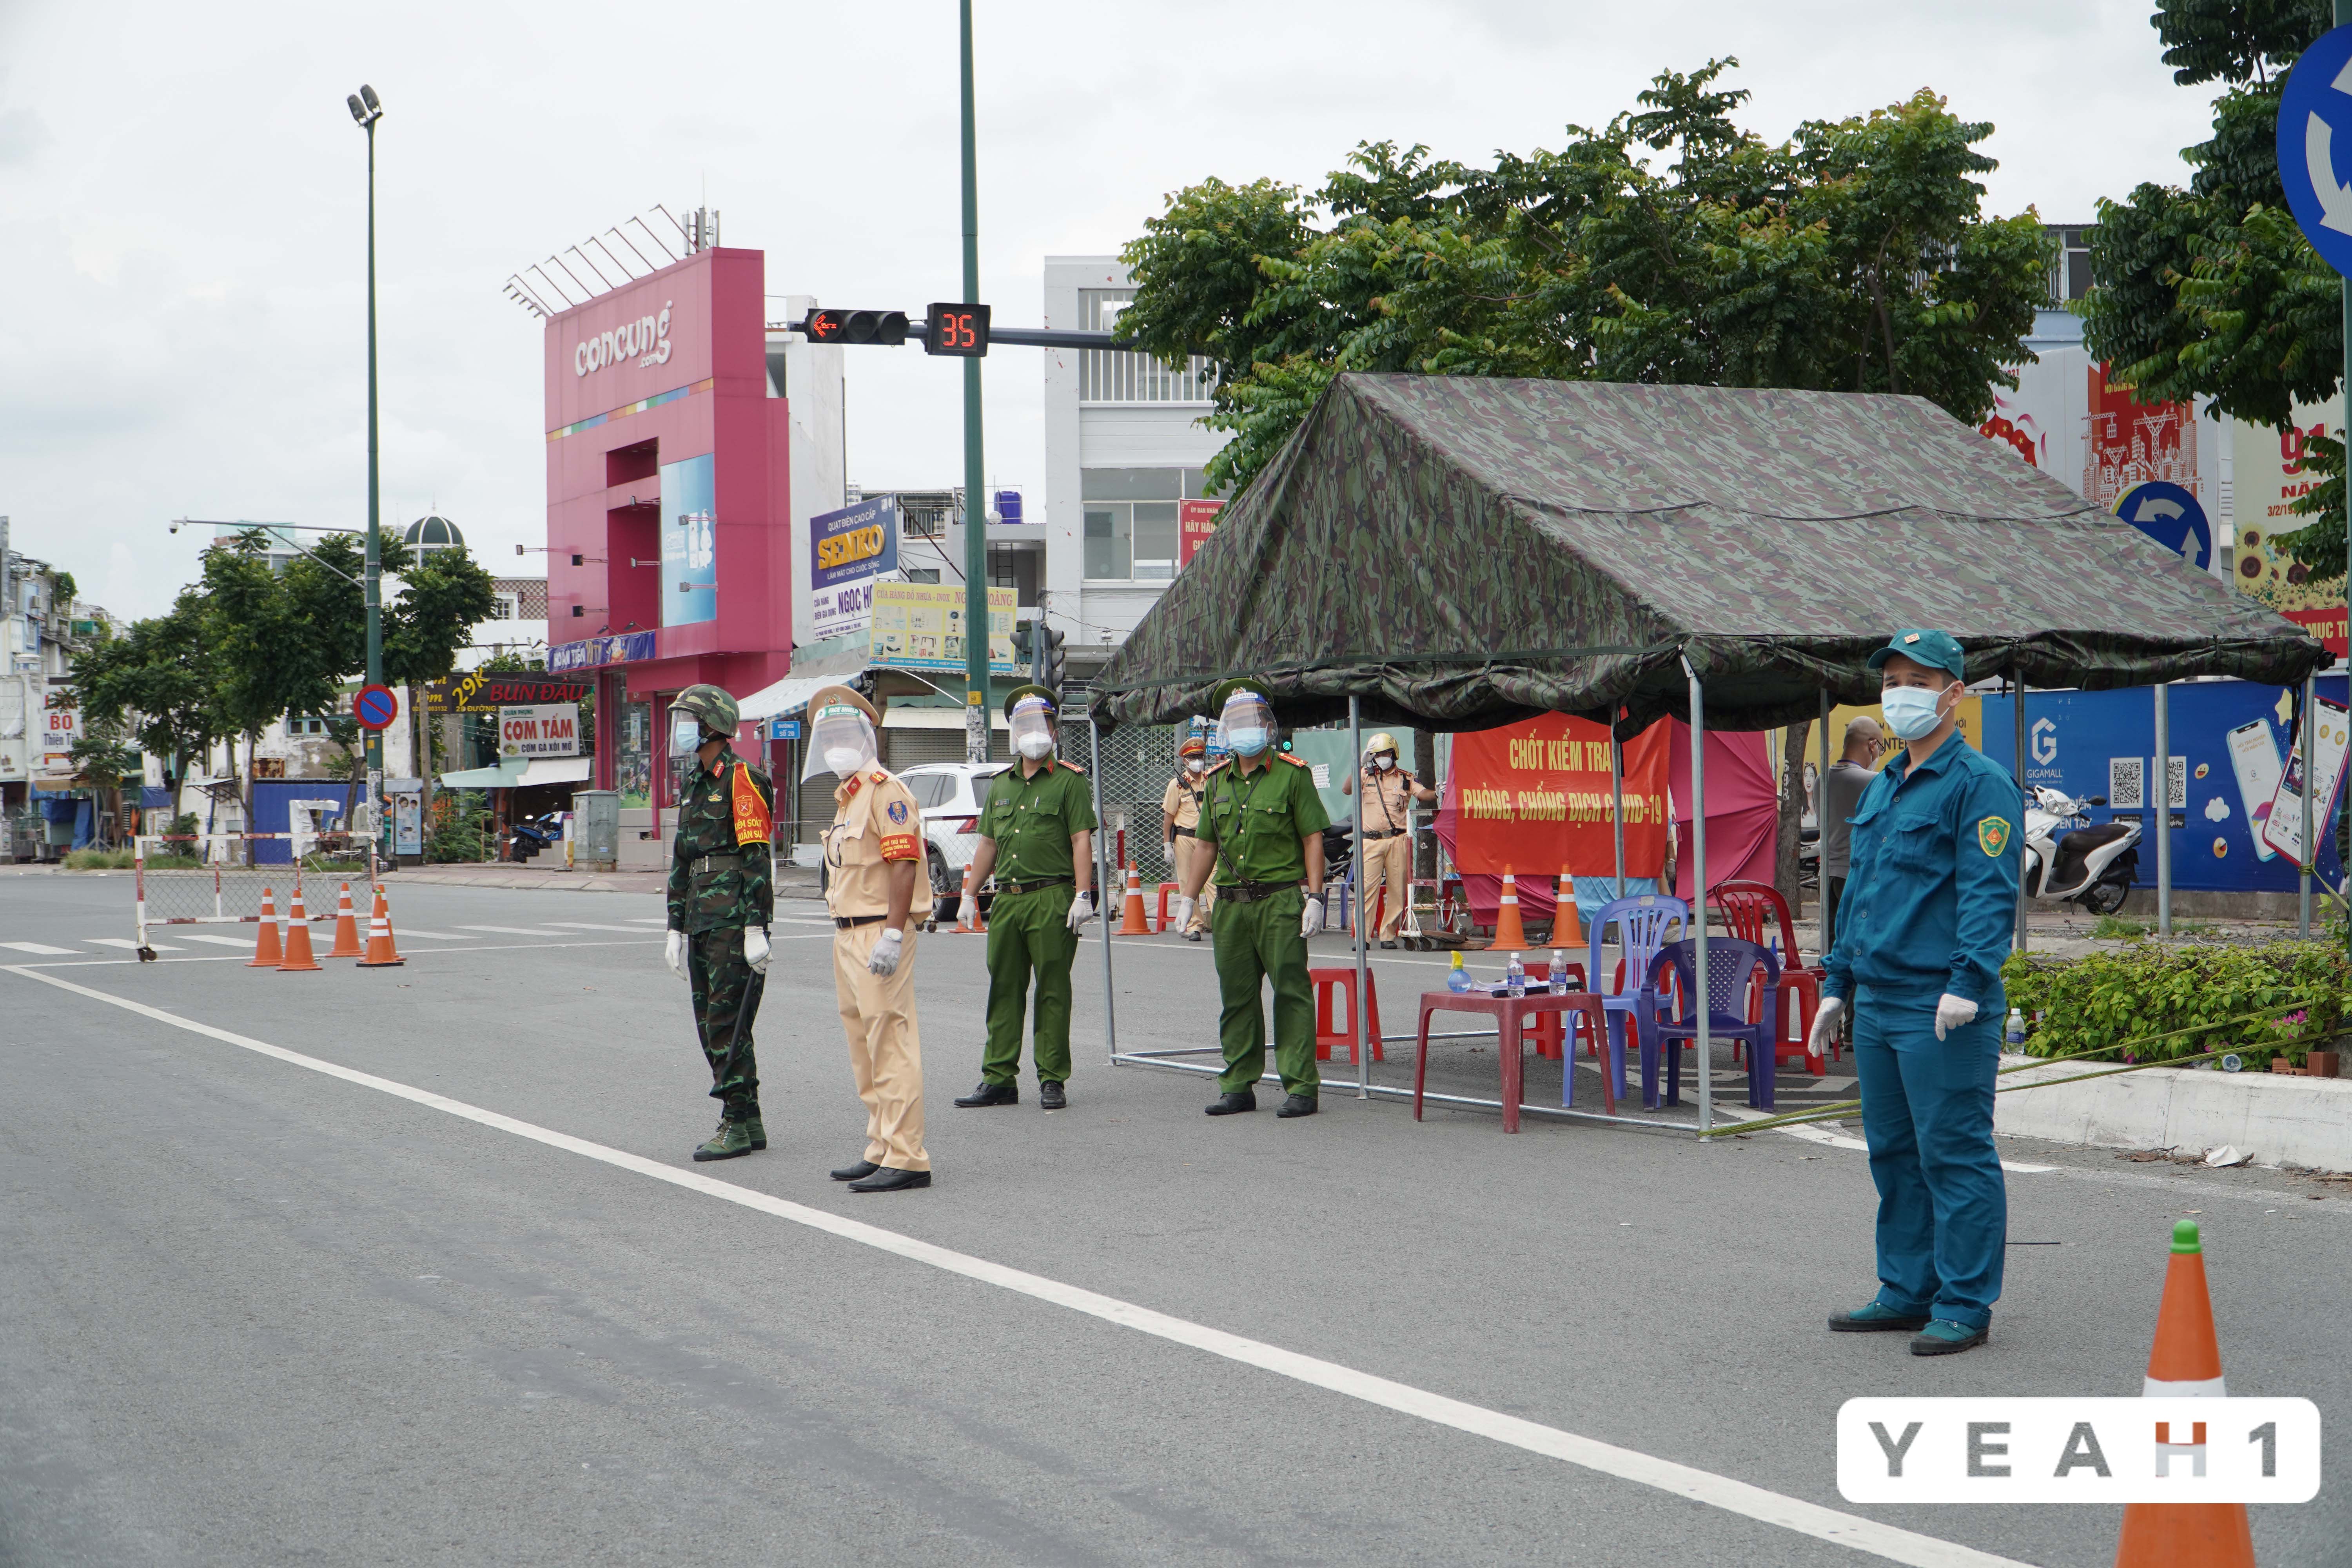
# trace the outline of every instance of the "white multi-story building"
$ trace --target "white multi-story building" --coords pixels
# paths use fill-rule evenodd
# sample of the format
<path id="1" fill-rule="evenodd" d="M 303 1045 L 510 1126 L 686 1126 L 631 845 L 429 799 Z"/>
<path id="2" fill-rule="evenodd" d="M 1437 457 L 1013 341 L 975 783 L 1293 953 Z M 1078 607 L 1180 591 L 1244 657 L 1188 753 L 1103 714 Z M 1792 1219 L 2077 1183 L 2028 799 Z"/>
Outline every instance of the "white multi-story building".
<path id="1" fill-rule="evenodd" d="M 1083 680 L 1099 668 L 1174 578 L 1181 559 L 1179 518 L 1181 501 L 1205 498 L 1202 469 L 1230 437 L 1203 427 L 1212 380 L 1207 361 L 1196 358 L 1181 370 L 1165 366 L 1145 354 L 1113 350 L 1043 350 L 1045 447 L 1042 616 L 1065 633 L 1070 677 Z M 1135 291 L 1123 264 L 1110 256 L 1048 256 L 1045 261 L 1044 325 L 1055 329 L 1111 331 Z"/>

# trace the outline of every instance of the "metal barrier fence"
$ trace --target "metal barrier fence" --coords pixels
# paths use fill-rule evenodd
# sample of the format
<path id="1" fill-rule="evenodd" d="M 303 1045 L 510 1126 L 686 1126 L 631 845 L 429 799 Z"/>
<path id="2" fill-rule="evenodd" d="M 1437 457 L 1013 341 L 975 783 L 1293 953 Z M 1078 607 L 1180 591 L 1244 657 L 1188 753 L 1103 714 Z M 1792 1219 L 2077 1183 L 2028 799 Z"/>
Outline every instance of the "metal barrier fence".
<path id="1" fill-rule="evenodd" d="M 138 942 L 146 948 L 150 926 L 257 923 L 262 918 L 261 904 L 265 890 L 274 894 L 274 917 L 287 919 L 294 894 L 303 890 L 303 874 L 331 880 L 360 879 L 373 885 L 367 840 L 352 834 L 217 833 L 194 836 L 139 836 L 134 841 L 134 888 Z M 319 907 L 304 910 L 310 922 L 333 920 L 336 907 L 323 898 Z M 282 846 L 284 858 L 264 860 L 261 856 Z"/>

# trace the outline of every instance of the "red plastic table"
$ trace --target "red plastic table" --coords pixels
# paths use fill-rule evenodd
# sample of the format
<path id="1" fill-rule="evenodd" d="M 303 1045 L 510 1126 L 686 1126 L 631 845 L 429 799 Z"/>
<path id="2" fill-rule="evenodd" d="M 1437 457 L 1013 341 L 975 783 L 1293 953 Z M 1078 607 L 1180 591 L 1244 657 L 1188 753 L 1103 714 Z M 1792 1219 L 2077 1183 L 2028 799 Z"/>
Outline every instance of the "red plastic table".
<path id="1" fill-rule="evenodd" d="M 1540 994 L 1516 997 L 1440 990 L 1423 994 L 1420 1002 L 1413 1108 L 1415 1121 L 1422 1118 L 1431 1016 L 1440 1011 L 1478 1012 L 1496 1019 L 1500 1063 L 1503 1130 L 1507 1133 L 1518 1132 L 1523 1089 L 1524 1021 L 1528 1017 L 1575 1011 L 1585 1014 L 1593 1038 L 1606 1038 L 1602 1005 L 1598 994 L 1587 992 Z M 1615 1114 L 1614 1087 L 1606 1069 L 1601 1074 L 1605 1111 Z M 1573 1073 L 1574 1061 L 1563 1059 L 1563 1072 Z"/>

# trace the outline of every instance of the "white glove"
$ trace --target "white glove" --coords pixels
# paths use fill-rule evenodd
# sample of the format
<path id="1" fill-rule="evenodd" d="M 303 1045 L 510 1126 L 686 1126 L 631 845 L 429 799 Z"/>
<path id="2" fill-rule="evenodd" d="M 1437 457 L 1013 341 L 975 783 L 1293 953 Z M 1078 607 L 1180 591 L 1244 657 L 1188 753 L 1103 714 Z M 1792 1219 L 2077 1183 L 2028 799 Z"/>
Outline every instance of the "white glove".
<path id="1" fill-rule="evenodd" d="M 1066 916 L 1067 928 L 1075 933 L 1086 923 L 1097 918 L 1091 891 L 1079 891 L 1075 896 Z"/>
<path id="2" fill-rule="evenodd" d="M 1938 1041 L 1945 1039 L 1948 1031 L 1969 1025 L 1979 1016 L 1979 1004 L 1948 993 L 1940 997 L 1937 1008 L 1935 1030 Z"/>
<path id="3" fill-rule="evenodd" d="M 1324 919 L 1324 904 L 1320 898 L 1309 897 L 1305 900 L 1302 910 L 1300 931 L 1302 939 L 1311 937 L 1322 930 Z"/>
<path id="4" fill-rule="evenodd" d="M 745 928 L 743 935 L 743 955 L 748 967 L 755 973 L 765 973 L 772 956 L 772 942 L 766 930 L 758 928 Z"/>
<path id="5" fill-rule="evenodd" d="M 1163 856 L 1166 861 L 1172 866 L 1175 860 L 1176 843 L 1172 838 L 1163 842 Z"/>
<path id="6" fill-rule="evenodd" d="M 1195 907 L 1195 900 L 1179 894 L 1171 900 L 1169 924 L 1181 931 L 1188 929 L 1191 925 Z"/>
<path id="7" fill-rule="evenodd" d="M 903 933 L 896 927 L 885 931 L 876 943 L 867 962 L 867 967 L 872 973 L 886 977 L 893 975 L 900 963 L 903 951 Z"/>
<path id="8" fill-rule="evenodd" d="M 668 968 L 681 982 L 690 979 L 687 964 L 688 939 L 683 931 L 673 930 L 667 932 L 665 960 Z"/>
<path id="9" fill-rule="evenodd" d="M 1825 997 L 1819 1004 L 1808 1037 L 1807 1045 L 1809 1054 L 1818 1058 L 1827 1059 L 1837 1035 L 1838 1022 L 1844 1011 L 1845 1004 L 1841 997 Z"/>

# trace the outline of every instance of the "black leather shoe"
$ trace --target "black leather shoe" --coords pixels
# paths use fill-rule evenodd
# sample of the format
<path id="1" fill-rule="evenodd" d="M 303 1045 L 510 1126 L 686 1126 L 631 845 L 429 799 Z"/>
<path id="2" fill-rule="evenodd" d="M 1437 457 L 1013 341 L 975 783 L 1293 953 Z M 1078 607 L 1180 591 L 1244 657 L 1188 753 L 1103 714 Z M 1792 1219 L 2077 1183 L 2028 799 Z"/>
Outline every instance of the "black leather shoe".
<path id="1" fill-rule="evenodd" d="M 931 1173 L 927 1171 L 918 1172 L 879 1166 L 871 1176 L 849 1184 L 847 1190 L 858 1193 L 888 1192 L 927 1187 L 931 1184 Z"/>
<path id="2" fill-rule="evenodd" d="M 1205 1108 L 1205 1113 L 1212 1116 L 1221 1116 L 1255 1111 L 1256 1105 L 1254 1091 L 1246 1089 L 1241 1091 L 1222 1093 L 1217 1100 Z"/>
<path id="3" fill-rule="evenodd" d="M 870 1161 L 860 1160 L 846 1166 L 835 1169 L 828 1173 L 833 1180 L 844 1182 L 856 1182 L 872 1175 L 882 1167 Z"/>
<path id="4" fill-rule="evenodd" d="M 962 1108 L 974 1108 L 1017 1104 L 1019 1100 L 1017 1084 L 1010 1082 L 996 1086 L 984 1081 L 970 1095 L 954 1099 L 953 1105 Z"/>
<path id="5" fill-rule="evenodd" d="M 1396 949 L 1398 943 L 1392 940 L 1383 940 L 1379 943 L 1380 949 L 1391 951 Z"/>
<path id="6" fill-rule="evenodd" d="M 1047 1110 L 1056 1110 L 1067 1108 L 1064 1085 L 1060 1082 L 1052 1080 L 1041 1081 L 1039 1092 L 1039 1103 L 1042 1109 Z"/>
<path id="7" fill-rule="evenodd" d="M 1276 1114 L 1278 1118 L 1286 1119 L 1316 1115 L 1318 1110 L 1318 1097 L 1296 1094 L 1286 1096 Z"/>
<path id="8" fill-rule="evenodd" d="M 1925 1329 L 1930 1321 L 1930 1314 L 1906 1314 L 1874 1300 L 1859 1309 L 1834 1312 L 1829 1316 L 1828 1326 L 1832 1332 L 1917 1331 Z"/>

